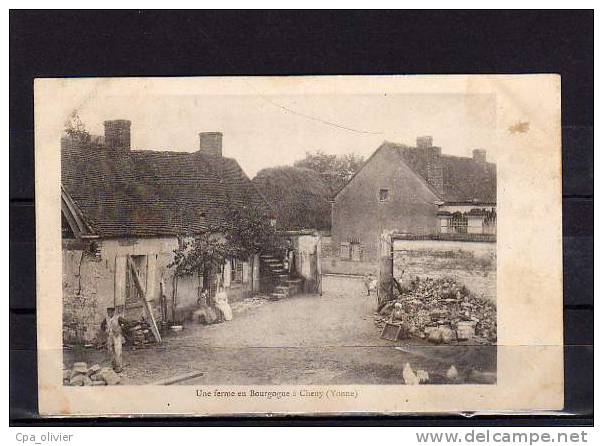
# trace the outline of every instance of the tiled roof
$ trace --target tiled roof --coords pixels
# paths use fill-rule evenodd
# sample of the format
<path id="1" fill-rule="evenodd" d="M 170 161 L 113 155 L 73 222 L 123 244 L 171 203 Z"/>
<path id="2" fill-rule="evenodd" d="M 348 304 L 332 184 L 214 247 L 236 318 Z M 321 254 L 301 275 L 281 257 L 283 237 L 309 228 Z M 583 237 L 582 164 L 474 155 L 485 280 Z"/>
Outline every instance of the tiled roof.
<path id="1" fill-rule="evenodd" d="M 141 151 L 118 152 L 95 144 L 85 147 L 69 144 L 62 146 L 62 184 L 64 189 L 82 211 L 84 217 L 98 235 L 106 237 L 176 235 L 195 234 L 210 224 L 220 222 L 221 212 L 229 201 L 236 206 L 251 204 L 260 206 L 271 212 L 270 208 L 234 159 L 208 156 L 197 152 Z"/>
<path id="2" fill-rule="evenodd" d="M 480 164 L 472 158 L 447 155 L 441 155 L 443 182 L 443 193 L 436 192 L 443 201 L 450 203 L 496 203 L 496 164 L 492 163 Z M 421 177 L 427 181 L 427 168 L 425 158 L 418 155 L 419 149 L 401 144 L 386 142 L 380 147 L 398 152 L 406 164 L 410 167 Z"/>
<path id="3" fill-rule="evenodd" d="M 443 200 L 447 202 L 467 202 L 496 203 L 497 194 L 496 173 L 496 164 L 492 163 L 479 164 L 471 158 L 444 155 L 441 157 L 442 163 L 444 189 Z"/>

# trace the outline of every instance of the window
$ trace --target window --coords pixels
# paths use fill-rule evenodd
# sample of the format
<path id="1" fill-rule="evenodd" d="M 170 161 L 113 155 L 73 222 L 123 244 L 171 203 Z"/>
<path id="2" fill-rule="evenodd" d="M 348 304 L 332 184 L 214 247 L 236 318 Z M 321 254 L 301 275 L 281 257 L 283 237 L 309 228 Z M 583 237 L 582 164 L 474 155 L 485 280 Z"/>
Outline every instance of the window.
<path id="1" fill-rule="evenodd" d="M 343 260 L 358 262 L 362 260 L 362 246 L 358 239 L 352 239 L 347 242 L 342 242 L 340 245 L 340 259 Z"/>
<path id="2" fill-rule="evenodd" d="M 351 257 L 351 247 L 350 243 L 345 243 L 345 242 L 340 244 L 340 259 L 343 260 L 349 260 Z"/>
<path id="3" fill-rule="evenodd" d="M 460 234 L 467 234 L 468 220 L 466 215 L 460 212 L 454 212 L 450 221 L 450 232 Z"/>
<path id="4" fill-rule="evenodd" d="M 361 261 L 362 253 L 362 248 L 359 242 L 357 243 L 353 243 L 351 246 L 351 260 L 357 262 Z"/>
<path id="5" fill-rule="evenodd" d="M 389 201 L 389 189 L 380 189 L 379 194 L 379 200 L 382 202 Z"/>
<path id="6" fill-rule="evenodd" d="M 234 284 L 242 283 L 243 281 L 243 262 L 237 259 L 232 259 L 231 262 L 231 270 L 230 268 L 231 276 L 231 283 L 236 283 Z"/>

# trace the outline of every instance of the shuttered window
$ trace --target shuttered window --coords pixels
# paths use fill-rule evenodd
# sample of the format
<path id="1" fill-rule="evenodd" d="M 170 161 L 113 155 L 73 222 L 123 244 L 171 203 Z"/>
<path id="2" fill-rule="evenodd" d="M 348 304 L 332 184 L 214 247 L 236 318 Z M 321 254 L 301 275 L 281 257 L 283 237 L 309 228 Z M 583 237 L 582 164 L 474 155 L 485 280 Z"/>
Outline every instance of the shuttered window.
<path id="1" fill-rule="evenodd" d="M 345 260 L 349 260 L 351 257 L 351 251 L 350 247 L 351 247 L 350 243 L 345 242 L 340 244 L 340 259 Z"/>

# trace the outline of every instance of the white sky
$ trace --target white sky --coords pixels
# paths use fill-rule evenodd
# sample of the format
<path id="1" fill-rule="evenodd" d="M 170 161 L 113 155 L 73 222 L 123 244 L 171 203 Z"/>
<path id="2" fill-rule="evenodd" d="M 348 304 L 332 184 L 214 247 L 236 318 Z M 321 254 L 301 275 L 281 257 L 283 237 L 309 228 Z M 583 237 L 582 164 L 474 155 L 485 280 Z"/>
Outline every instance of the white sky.
<path id="1" fill-rule="evenodd" d="M 341 154 L 353 152 L 367 157 L 385 140 L 413 145 L 417 135 L 431 135 L 444 154 L 471 156 L 471 149 L 480 148 L 488 149 L 488 159 L 494 161 L 493 144 L 495 136 L 496 114 L 495 96 L 490 94 L 427 94 L 339 94 L 262 96 L 258 94 L 236 95 L 203 95 L 103 96 L 88 102 L 77 112 L 92 134 L 103 134 L 103 121 L 107 119 L 128 119 L 132 121 L 132 149 L 194 151 L 198 149 L 198 133 L 204 131 L 220 131 L 224 133 L 223 148 L 224 156 L 236 158 L 251 179 L 261 168 L 282 165 L 291 165 L 295 160 L 303 158 L 306 151 L 322 150 L 327 153 Z"/>

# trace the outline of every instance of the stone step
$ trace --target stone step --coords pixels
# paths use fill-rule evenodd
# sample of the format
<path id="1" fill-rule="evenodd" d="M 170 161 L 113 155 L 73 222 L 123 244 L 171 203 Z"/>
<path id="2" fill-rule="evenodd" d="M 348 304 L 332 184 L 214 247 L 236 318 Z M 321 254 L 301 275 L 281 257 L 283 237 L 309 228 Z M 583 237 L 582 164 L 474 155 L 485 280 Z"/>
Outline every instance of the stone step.
<path id="1" fill-rule="evenodd" d="M 274 292 L 270 294 L 272 300 L 278 300 L 283 299 L 287 297 L 287 295 L 283 293 Z"/>
<path id="2" fill-rule="evenodd" d="M 276 258 L 271 258 L 267 259 L 262 259 L 262 261 L 268 264 L 271 264 L 282 263 L 282 261 Z"/>

